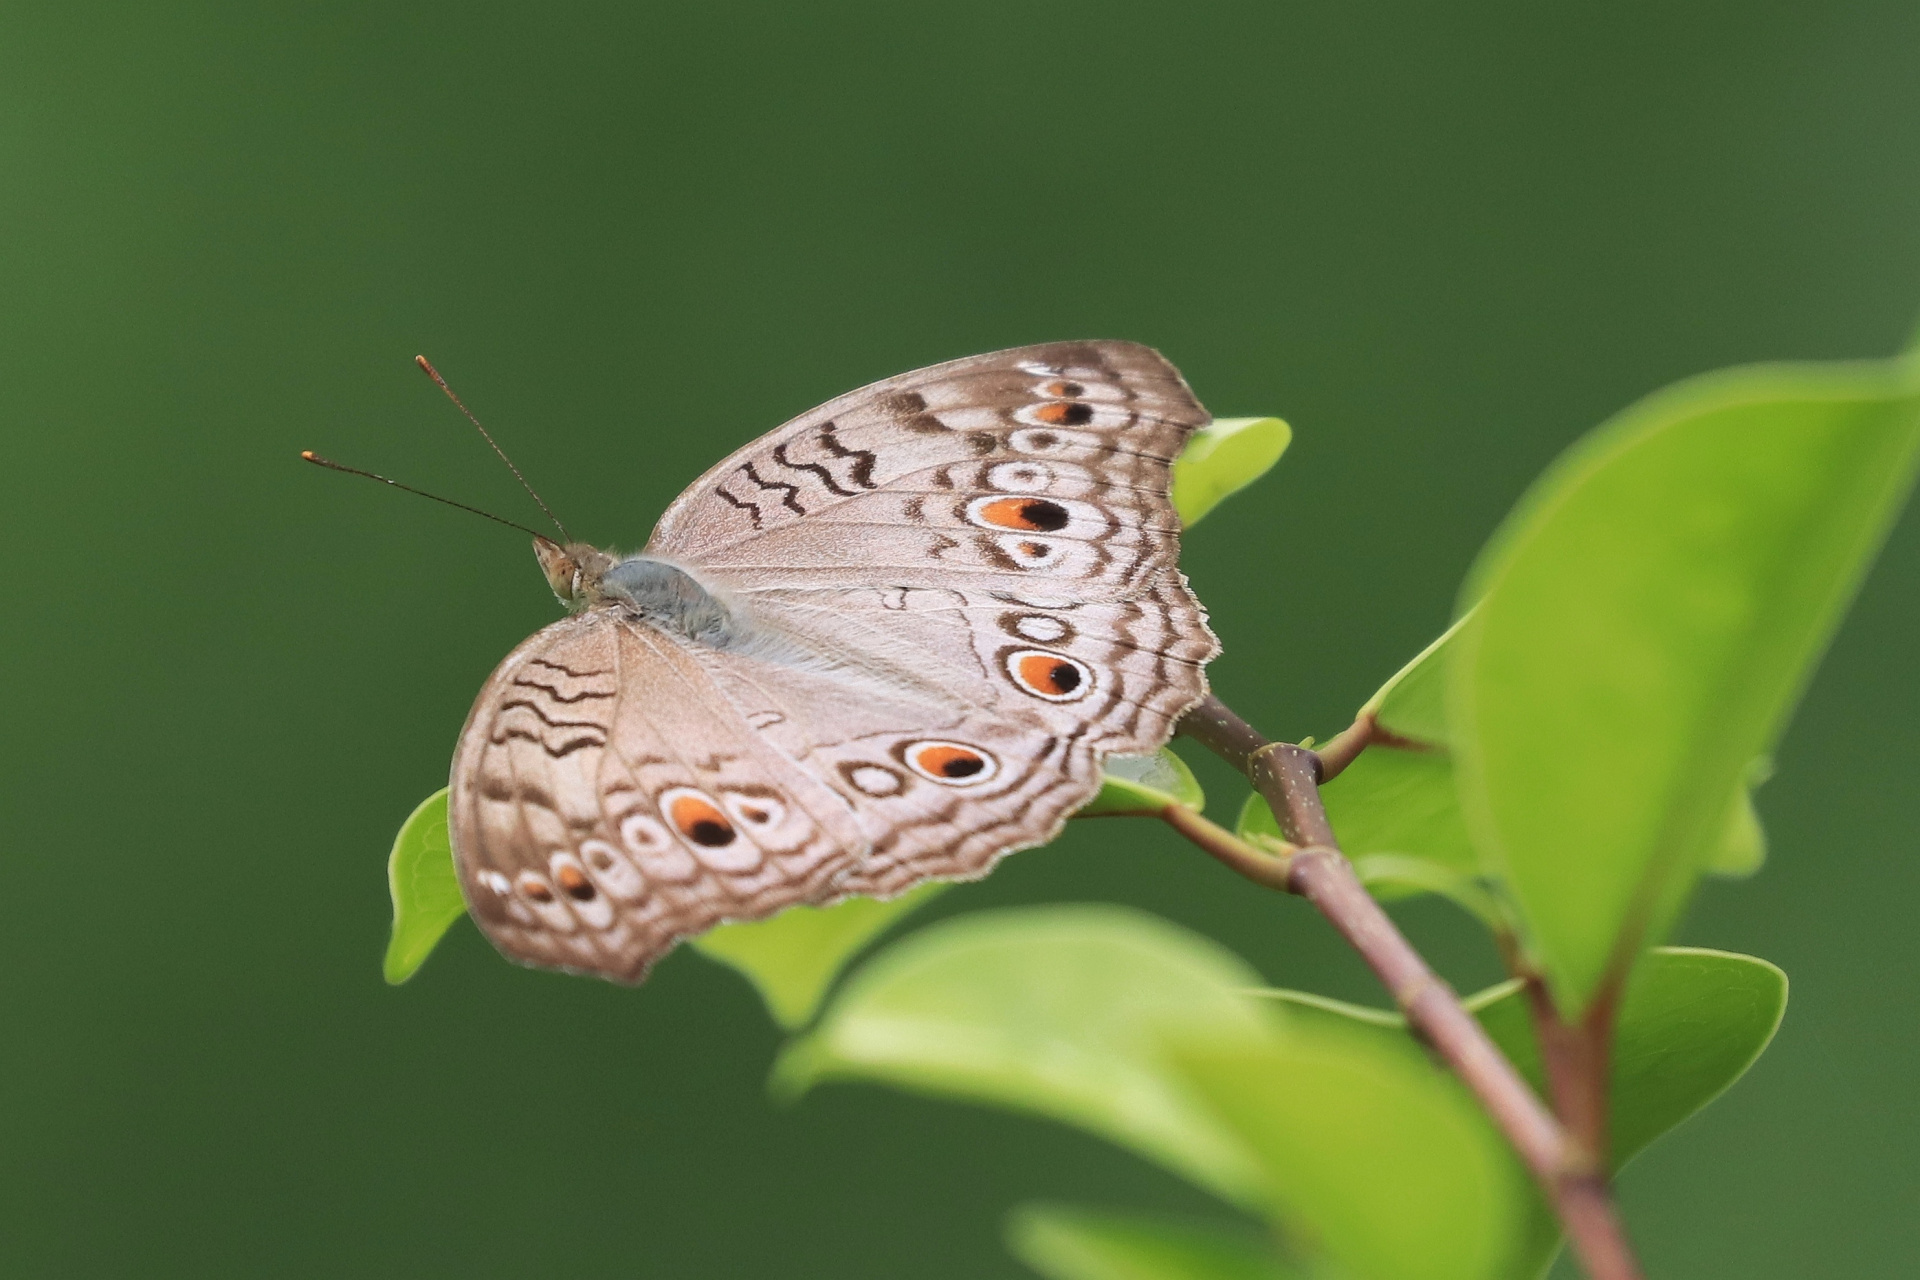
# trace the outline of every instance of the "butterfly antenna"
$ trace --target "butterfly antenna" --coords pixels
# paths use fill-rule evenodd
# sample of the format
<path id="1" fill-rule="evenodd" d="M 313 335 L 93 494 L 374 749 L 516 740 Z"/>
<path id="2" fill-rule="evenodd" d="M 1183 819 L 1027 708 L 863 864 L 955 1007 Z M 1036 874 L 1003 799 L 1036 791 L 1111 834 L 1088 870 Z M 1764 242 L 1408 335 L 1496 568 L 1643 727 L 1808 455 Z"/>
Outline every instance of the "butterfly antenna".
<path id="1" fill-rule="evenodd" d="M 310 451 L 302 451 L 300 457 L 307 462 L 329 469 L 378 481 L 394 487 L 477 515 L 546 541 L 545 535 L 512 521 L 474 507 L 401 483 L 379 474 L 335 462 Z"/>
<path id="2" fill-rule="evenodd" d="M 564 542 L 569 543 L 573 541 L 564 526 L 478 419 L 468 408 L 424 355 L 418 355 L 415 362 L 440 388 L 470 421 L 501 460 L 561 533 Z"/>

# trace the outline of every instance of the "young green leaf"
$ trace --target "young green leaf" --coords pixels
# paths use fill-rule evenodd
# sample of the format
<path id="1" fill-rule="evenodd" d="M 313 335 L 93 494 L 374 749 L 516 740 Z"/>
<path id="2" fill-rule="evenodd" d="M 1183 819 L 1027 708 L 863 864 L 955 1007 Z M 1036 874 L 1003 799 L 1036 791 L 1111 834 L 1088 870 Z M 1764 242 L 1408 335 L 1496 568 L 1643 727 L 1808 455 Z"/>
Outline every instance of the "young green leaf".
<path id="1" fill-rule="evenodd" d="M 1773 964 L 1750 956 L 1698 948 L 1661 947 L 1648 952 L 1630 977 L 1616 1026 L 1610 1087 L 1611 1166 L 1617 1170 L 1654 1140 L 1708 1104 L 1738 1080 L 1767 1047 L 1784 1014 L 1788 991 L 1786 975 Z M 1538 1089 L 1544 1089 L 1544 1076 L 1523 993 L 1515 988 L 1481 1004 L 1475 1011 L 1493 1038 Z"/>
<path id="2" fill-rule="evenodd" d="M 1535 485 L 1482 554 L 1462 597 L 1480 602 L 1448 661 L 1448 714 L 1464 811 L 1482 857 L 1500 870 L 1559 1005 L 1573 1017 L 1679 906 L 1725 828 L 1727 805 L 1748 762 L 1770 748 L 1911 484 L 1920 429 L 1916 374 L 1902 363 L 1752 368 L 1692 380 L 1635 406 L 1573 448 Z"/>
<path id="3" fill-rule="evenodd" d="M 880 952 L 848 978 L 810 1033 L 788 1045 L 775 1067 L 774 1087 L 790 1096 L 828 1079 L 869 1079 L 916 1091 L 1035 1112 L 1101 1134 L 1238 1203 L 1258 1203 L 1262 1181 L 1250 1156 L 1164 1064 L 1159 1047 L 1169 1034 L 1186 1033 L 1228 1042 L 1271 1036 L 1270 1013 L 1245 991 L 1262 985 L 1256 973 L 1212 941 L 1139 912 L 1107 906 L 1067 906 L 978 913 L 935 924 Z"/>
<path id="4" fill-rule="evenodd" d="M 1472 614 L 1468 611 L 1382 685 L 1361 709 L 1361 716 L 1372 714 L 1379 728 L 1396 738 L 1408 740 L 1409 748 L 1432 747 L 1444 748 L 1452 742 L 1447 727 L 1445 705 L 1445 665 L 1460 632 Z"/>
<path id="5" fill-rule="evenodd" d="M 1350 1280 L 1496 1280 L 1508 1276 L 1527 1202 L 1527 1182 L 1499 1138 L 1457 1083 L 1412 1051 L 1403 1032 L 1387 1032 L 1397 1043 L 1383 1043 L 1380 1028 L 1355 1029 L 1303 1022 L 1263 1045 L 1183 1046 L 1174 1057 L 1220 1119 L 1254 1151 L 1267 1180 L 1271 1212 L 1289 1240 L 1306 1242 Z"/>
<path id="6" fill-rule="evenodd" d="M 1490 923 L 1499 917 L 1494 900 L 1478 881 L 1478 857 L 1459 811 L 1444 715 L 1444 658 L 1461 625 L 1458 621 L 1392 677 L 1362 706 L 1359 717 L 1372 717 L 1380 736 L 1321 790 L 1329 818 L 1363 882 L 1379 898 L 1390 900 L 1427 892 L 1442 893 Z M 1244 805 L 1238 825 L 1241 836 L 1280 837 L 1279 826 L 1263 800 L 1253 794 Z"/>
<path id="7" fill-rule="evenodd" d="M 1201 787 L 1184 761 L 1169 749 L 1163 748 L 1157 752 L 1143 756 L 1108 756 L 1104 763 L 1103 786 L 1095 798 L 1076 812 L 1075 817 L 1114 816 L 1150 816 L 1158 814 L 1168 803 L 1178 803 L 1197 810 L 1204 807 L 1205 800 Z"/>
<path id="8" fill-rule="evenodd" d="M 1662 947 L 1647 952 L 1629 980 L 1617 1019 L 1609 1094 L 1612 1169 L 1617 1171 L 1636 1154 L 1731 1087 L 1767 1047 L 1784 1013 L 1788 983 L 1779 968 L 1753 957 L 1705 949 Z M 1536 1090 L 1545 1096 L 1544 1074 L 1524 991 L 1511 980 L 1468 997 L 1465 1002 Z M 1418 1052 L 1398 1013 L 1348 1005 L 1306 993 L 1276 990 L 1266 993 L 1288 1009 L 1290 1030 L 1340 1025 L 1357 1034 L 1367 1031 L 1411 1054 Z M 1558 1245 L 1558 1226 L 1536 1194 L 1522 1236 L 1526 1240 L 1507 1275 L 1513 1280 L 1535 1280 Z"/>
<path id="9" fill-rule="evenodd" d="M 447 791 L 444 787 L 419 804 L 398 832 L 388 860 L 388 881 L 393 907 L 392 927 L 383 965 L 385 980 L 394 986 L 406 982 L 421 966 L 447 930 L 466 910 L 455 874 L 448 835 Z"/>
<path id="10" fill-rule="evenodd" d="M 1013 1211 L 1005 1232 L 1010 1252 L 1047 1280 L 1292 1280 L 1300 1274 L 1280 1261 L 1270 1244 L 1245 1232 L 1200 1222 L 1032 1203 Z"/>
<path id="11" fill-rule="evenodd" d="M 827 907 L 797 905 L 765 920 L 720 925 L 690 941 L 695 950 L 737 970 L 749 980 L 761 996 L 771 1017 L 785 1030 L 798 1030 L 810 1021 L 837 976 L 849 961 L 885 930 L 951 886 L 941 882 L 926 882 L 891 900 L 853 897 Z"/>
<path id="12" fill-rule="evenodd" d="M 1292 439 L 1291 427 L 1279 418 L 1218 419 L 1191 436 L 1173 468 L 1172 497 L 1184 527 L 1191 528 L 1225 498 L 1256 480 L 1276 463 Z"/>
<path id="13" fill-rule="evenodd" d="M 1730 1089 L 1767 1047 L 1784 1014 L 1788 991 L 1787 977 L 1778 967 L 1756 957 L 1702 948 L 1656 947 L 1645 954 L 1631 976 L 1616 1022 L 1610 1087 L 1611 1167 L 1616 1171 L 1657 1138 Z M 1524 993 L 1518 981 L 1507 981 L 1465 998 L 1465 1003 L 1526 1078 L 1545 1096 L 1545 1079 Z M 1289 1028 L 1320 1025 L 1330 1018 L 1341 1025 L 1370 1025 L 1411 1046 L 1398 1013 L 1347 1004 L 1304 992 L 1269 989 L 1261 993 L 1290 1009 Z"/>
<path id="14" fill-rule="evenodd" d="M 1759 757 L 1750 763 L 1743 781 L 1736 789 L 1723 819 L 1719 837 L 1709 854 L 1704 870 L 1713 875 L 1736 878 L 1750 876 L 1764 865 L 1767 849 L 1766 833 L 1753 801 L 1753 791 L 1765 782 L 1773 770 L 1770 757 Z"/>

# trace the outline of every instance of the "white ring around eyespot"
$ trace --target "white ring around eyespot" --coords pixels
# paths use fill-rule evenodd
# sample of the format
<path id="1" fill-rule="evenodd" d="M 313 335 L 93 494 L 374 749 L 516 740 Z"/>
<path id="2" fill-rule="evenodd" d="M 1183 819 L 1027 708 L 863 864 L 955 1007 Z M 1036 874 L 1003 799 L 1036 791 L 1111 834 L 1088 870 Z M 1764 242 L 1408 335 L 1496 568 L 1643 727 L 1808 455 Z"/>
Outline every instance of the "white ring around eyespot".
<path id="1" fill-rule="evenodd" d="M 543 877 L 532 871 L 522 871 L 518 878 L 516 900 L 532 911 L 547 928 L 561 934 L 574 933 L 579 926 L 574 914 L 561 902 L 561 893 Z M 547 901 L 541 901 L 528 892 L 528 885 L 537 885 L 544 888 L 549 897 Z"/>
<path id="2" fill-rule="evenodd" d="M 1082 700 L 1095 689 L 1096 675 L 1092 668 L 1078 659 L 1051 650 L 1018 650 L 1007 654 L 1004 664 L 1009 678 L 1024 692 L 1050 702 L 1062 703 Z M 1080 682 L 1074 689 L 1061 693 L 1054 693 L 1028 684 L 1018 669 L 1022 659 L 1036 657 L 1069 666 L 1079 674 Z"/>
<path id="3" fill-rule="evenodd" d="M 1052 643 L 1060 641 L 1069 634 L 1070 628 L 1063 620 L 1043 614 L 1025 614 L 1014 618 L 1010 625 L 1013 632 L 1023 638 L 1040 643 Z"/>
<path id="4" fill-rule="evenodd" d="M 1001 494 L 1044 494 L 1055 482 L 1056 476 L 1052 468 L 1043 463 L 1035 461 L 1016 461 L 999 463 L 989 468 L 985 477 L 988 486 Z"/>
<path id="5" fill-rule="evenodd" d="M 614 909 L 607 896 L 600 892 L 597 882 L 570 852 L 561 851 L 550 854 L 549 863 L 552 879 L 563 903 L 588 925 L 595 928 L 604 928 L 612 922 Z M 592 892 L 586 899 L 578 898 L 564 888 L 562 869 L 570 869 L 579 875 Z"/>
<path id="6" fill-rule="evenodd" d="M 1097 438 L 1071 429 L 1051 426 L 1036 426 L 1013 431 L 1007 437 L 1007 445 L 1016 452 L 1041 455 L 1057 455 L 1071 448 L 1088 448 L 1097 445 Z"/>
<path id="7" fill-rule="evenodd" d="M 609 843 L 598 839 L 587 839 L 579 847 L 580 857 L 588 873 L 608 896 L 624 901 L 637 901 L 646 895 L 646 881 L 631 862 Z"/>
<path id="8" fill-rule="evenodd" d="M 895 795 L 903 790 L 904 780 L 892 770 L 876 765 L 867 764 L 854 767 L 847 774 L 849 783 L 864 794 L 878 798 Z"/>
<path id="9" fill-rule="evenodd" d="M 987 494 L 970 501 L 964 509 L 964 517 L 976 527 L 997 532 L 1007 532 L 1020 534 L 1037 533 L 1043 536 L 1063 537 L 1074 522 L 1085 520 L 1084 509 L 1074 503 L 1028 495 Z M 1038 503 L 1055 508 L 1064 516 L 1064 522 L 1056 529 L 1031 529 L 999 523 L 987 517 L 987 508 L 1000 503 Z"/>
<path id="10" fill-rule="evenodd" d="M 776 826 L 786 817 L 786 805 L 775 797 L 723 790 L 721 798 L 726 811 L 741 827 L 750 830 L 766 831 Z M 753 811 L 759 811 L 763 816 L 756 820 L 748 815 Z"/>
<path id="11" fill-rule="evenodd" d="M 1041 569 L 1052 568 L 1063 562 L 1067 555 L 1068 545 L 1040 535 L 1008 533 L 994 536 L 993 540 L 1004 555 L 1021 569 Z M 1041 548 L 1041 554 L 1033 555 L 1026 551 L 1027 546 Z"/>
<path id="12" fill-rule="evenodd" d="M 664 824 L 649 814 L 637 811 L 624 815 L 619 824 L 621 840 L 644 876 L 678 882 L 690 879 L 698 873 L 698 865 L 682 844 L 671 836 Z"/>
<path id="13" fill-rule="evenodd" d="M 999 761 L 989 752 L 970 744 L 943 740 L 917 740 L 907 745 L 901 754 L 907 764 L 916 774 L 940 785 L 958 788 L 977 786 L 993 779 L 999 771 Z M 978 757 L 984 766 L 979 773 L 958 777 L 937 773 L 920 765 L 918 756 L 929 748 L 948 748 L 966 752 Z"/>
<path id="14" fill-rule="evenodd" d="M 748 836 L 713 797 L 694 787 L 674 787 L 662 792 L 658 799 L 659 810 L 668 818 L 670 828 L 680 835 L 682 843 L 700 863 L 721 872 L 745 872 L 757 869 L 763 861 L 763 852 Z M 726 820 L 732 838 L 721 845 L 706 845 L 695 840 L 688 834 L 680 831 L 672 816 L 675 803 L 683 799 L 694 799 L 712 808 Z"/>

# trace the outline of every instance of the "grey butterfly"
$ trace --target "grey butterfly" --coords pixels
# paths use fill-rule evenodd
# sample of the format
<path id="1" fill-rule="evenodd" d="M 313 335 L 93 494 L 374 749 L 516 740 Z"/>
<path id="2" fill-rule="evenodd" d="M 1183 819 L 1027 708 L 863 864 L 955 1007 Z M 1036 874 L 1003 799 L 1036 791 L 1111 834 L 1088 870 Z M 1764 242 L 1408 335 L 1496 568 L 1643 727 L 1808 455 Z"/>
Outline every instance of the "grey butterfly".
<path id="1" fill-rule="evenodd" d="M 1210 420 L 1174 367 L 1151 348 L 1102 340 L 1030 346 L 941 364 L 869 385 L 805 414 L 718 463 L 672 504 L 636 556 L 537 538 L 534 551 L 569 614 L 512 651 L 482 688 L 460 738 L 451 774 L 450 830 L 461 886 L 474 918 L 502 953 L 519 962 L 635 982 L 679 940 L 717 925 L 853 895 L 893 896 L 925 880 L 980 878 L 1006 853 L 1046 842 L 1099 789 L 1103 756 L 1152 752 L 1205 692 L 1204 666 L 1219 648 L 1176 563 L 1180 523 L 1169 499 L 1170 467 L 1190 433 Z"/>

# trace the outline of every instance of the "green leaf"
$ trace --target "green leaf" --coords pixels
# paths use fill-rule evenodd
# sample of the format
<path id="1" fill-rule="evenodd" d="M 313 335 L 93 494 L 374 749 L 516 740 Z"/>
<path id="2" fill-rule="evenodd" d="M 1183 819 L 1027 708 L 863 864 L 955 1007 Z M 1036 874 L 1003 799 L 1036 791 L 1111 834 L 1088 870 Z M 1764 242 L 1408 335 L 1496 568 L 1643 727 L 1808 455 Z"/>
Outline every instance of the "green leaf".
<path id="1" fill-rule="evenodd" d="M 1910 486 L 1920 437 L 1920 402 L 1913 370 L 1892 363 L 1743 369 L 1690 381 L 1630 409 L 1570 450 L 1531 490 L 1480 557 L 1462 598 L 1480 602 L 1448 661 L 1448 711 L 1464 812 L 1483 858 L 1500 869 L 1559 1004 L 1573 1016 L 1677 910 L 1724 829 L 1728 802 L 1749 760 L 1768 752 Z"/>
<path id="2" fill-rule="evenodd" d="M 931 880 L 887 901 L 857 896 L 823 908 L 799 904 L 765 920 L 720 925 L 691 940 L 694 949 L 742 973 L 758 991 L 774 1021 L 789 1032 L 809 1023 L 839 973 L 863 948 L 896 922 L 952 886 Z"/>
<path id="3" fill-rule="evenodd" d="M 1479 882 L 1474 848 L 1459 813 L 1451 762 L 1442 749 L 1410 751 L 1375 743 L 1321 790 L 1330 821 L 1363 884 L 1378 898 L 1389 902 L 1427 892 L 1446 896 L 1492 927 L 1499 927 L 1504 916 L 1496 898 Z M 1279 826 L 1265 800 L 1256 793 L 1247 797 L 1237 823 L 1238 834 L 1253 843 L 1282 839 Z"/>
<path id="4" fill-rule="evenodd" d="M 1764 865 L 1767 849 L 1766 834 L 1753 801 L 1752 792 L 1765 782 L 1772 772 L 1772 759 L 1762 756 L 1750 762 L 1745 778 L 1732 797 L 1722 824 L 1719 838 L 1709 855 L 1705 870 L 1711 874 L 1726 877 L 1745 877 L 1754 874 Z"/>
<path id="5" fill-rule="evenodd" d="M 1766 1049 L 1784 1014 L 1788 990 L 1786 975 L 1771 963 L 1749 956 L 1707 949 L 1663 947 L 1648 952 L 1630 977 L 1616 1026 L 1610 1088 L 1611 1165 L 1617 1170 L 1660 1135 L 1682 1122 L 1729 1088 Z M 1515 987 L 1475 1010 L 1492 1037 L 1544 1095 L 1544 1076 L 1523 993 Z"/>
<path id="6" fill-rule="evenodd" d="M 814 1029 L 788 1046 L 775 1066 L 775 1090 L 791 1096 L 827 1079 L 869 1079 L 932 1095 L 972 1100 L 1047 1115 L 1125 1146 L 1238 1203 L 1260 1199 L 1260 1177 L 1247 1153 L 1165 1066 L 1159 1048 L 1166 1035 L 1185 1032 L 1224 1041 L 1271 1036 L 1270 1013 L 1245 991 L 1262 985 L 1257 974 L 1214 942 L 1142 913 L 1108 906 L 1065 906 L 978 913 L 938 923 L 887 948 L 855 972 L 838 992 Z"/>
<path id="7" fill-rule="evenodd" d="M 1490 1280 L 1507 1276 L 1528 1201 L 1525 1181 L 1496 1133 L 1457 1084 L 1414 1051 L 1404 1033 L 1365 1026 L 1351 1030 L 1326 1021 L 1302 1021 L 1263 1045 L 1182 1047 L 1176 1058 L 1221 1119 L 1257 1154 L 1269 1188 L 1271 1211 L 1289 1240 L 1333 1262 L 1336 1273 L 1354 1280 Z"/>
<path id="8" fill-rule="evenodd" d="M 1204 808 L 1205 800 L 1200 785 L 1184 761 L 1169 749 L 1163 748 L 1157 752 L 1143 756 L 1108 756 L 1104 763 L 1103 787 L 1096 797 L 1075 813 L 1076 817 L 1113 816 L 1155 816 L 1171 802 L 1198 810 Z"/>
<path id="9" fill-rule="evenodd" d="M 453 864 L 448 833 L 447 788 L 442 788 L 419 804 L 398 832 L 388 861 L 388 881 L 393 907 L 392 928 L 383 966 L 386 982 L 396 985 L 406 982 L 419 969 L 449 927 L 466 912 Z"/>
<path id="10" fill-rule="evenodd" d="M 1265 1241 L 1212 1224 L 1051 1205 L 1028 1204 L 1011 1214 L 1007 1226 L 1007 1244 L 1015 1256 L 1048 1280 L 1290 1280 L 1299 1274 L 1282 1263 Z"/>
<path id="11" fill-rule="evenodd" d="M 1638 1153 L 1731 1087 L 1767 1047 L 1785 1011 L 1788 981 L 1778 968 L 1754 957 L 1696 948 L 1660 947 L 1646 953 L 1630 978 L 1616 1024 L 1609 1095 L 1612 1169 L 1617 1171 Z M 1544 1098 L 1547 1086 L 1522 984 L 1512 980 L 1467 997 L 1466 1002 L 1502 1050 Z M 1288 1027 L 1296 1032 L 1341 1024 L 1355 1033 L 1369 1032 L 1411 1054 L 1419 1052 L 1397 1012 L 1344 1004 L 1308 993 L 1278 990 L 1265 993 L 1289 1010 Z M 1508 1273 L 1515 1280 L 1537 1277 L 1558 1245 L 1558 1225 L 1535 1194 L 1524 1236 L 1527 1240 Z"/>
<path id="12" fill-rule="evenodd" d="M 1379 727 L 1393 735 L 1423 746 L 1444 747 L 1451 742 L 1446 723 L 1445 684 L 1446 663 L 1457 637 L 1472 614 L 1467 612 L 1378 689 L 1362 708 L 1360 715 L 1373 714 Z"/>
<path id="13" fill-rule="evenodd" d="M 1291 427 L 1278 417 L 1218 419 L 1192 435 L 1173 468 L 1172 497 L 1184 527 L 1191 528 L 1228 496 L 1258 479 L 1276 463 L 1292 440 Z"/>
<path id="14" fill-rule="evenodd" d="M 1775 965 L 1752 956 L 1701 948 L 1657 947 L 1646 953 L 1630 978 L 1616 1022 L 1609 1107 L 1612 1136 L 1611 1167 L 1616 1171 L 1653 1141 L 1711 1102 L 1738 1080 L 1767 1047 L 1784 1014 L 1788 992 L 1787 976 Z M 1547 1086 L 1525 996 L 1519 981 L 1507 981 L 1464 999 L 1502 1050 L 1544 1098 Z M 1390 1031 L 1410 1047 L 1401 1016 L 1391 1011 L 1352 1005 L 1303 992 L 1269 988 L 1261 993 L 1290 1009 L 1289 1029 L 1322 1025 L 1328 1019 Z"/>
<path id="15" fill-rule="evenodd" d="M 1477 871 L 1477 855 L 1458 807 L 1452 763 L 1443 750 L 1411 751 L 1375 743 L 1352 761 L 1322 792 L 1328 815 L 1345 851 L 1356 861 L 1369 854 L 1390 853 L 1416 856 L 1456 875 L 1469 876 Z"/>
<path id="16" fill-rule="evenodd" d="M 1363 882 L 1379 899 L 1390 900 L 1427 892 L 1441 893 L 1492 925 L 1501 917 L 1496 901 L 1478 880 L 1479 860 L 1459 809 L 1444 717 L 1444 658 L 1465 620 L 1457 622 L 1393 676 L 1362 706 L 1359 716 L 1373 716 L 1381 736 L 1321 790 L 1329 818 Z M 1238 824 L 1241 837 L 1280 838 L 1279 826 L 1258 795 L 1248 797 Z"/>

